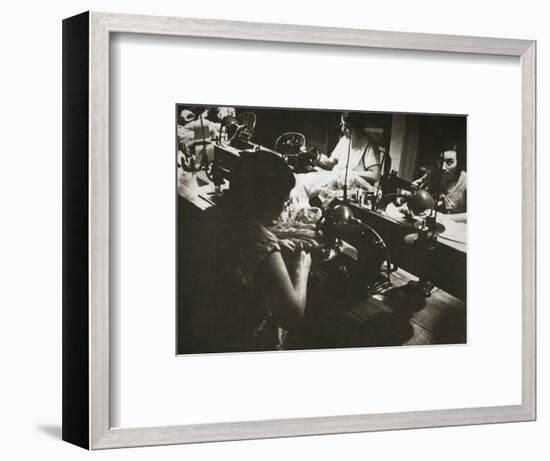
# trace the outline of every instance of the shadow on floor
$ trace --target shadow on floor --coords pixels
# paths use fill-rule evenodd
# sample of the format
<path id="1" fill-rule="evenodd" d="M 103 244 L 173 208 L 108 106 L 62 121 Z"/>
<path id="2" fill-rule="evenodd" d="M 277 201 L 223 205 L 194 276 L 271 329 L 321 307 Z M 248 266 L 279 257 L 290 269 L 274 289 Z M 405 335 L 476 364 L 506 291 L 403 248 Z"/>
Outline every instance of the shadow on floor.
<path id="1" fill-rule="evenodd" d="M 62 436 L 62 430 L 61 425 L 55 424 L 44 424 L 36 427 L 39 431 L 49 436 L 54 439 L 61 440 Z"/>

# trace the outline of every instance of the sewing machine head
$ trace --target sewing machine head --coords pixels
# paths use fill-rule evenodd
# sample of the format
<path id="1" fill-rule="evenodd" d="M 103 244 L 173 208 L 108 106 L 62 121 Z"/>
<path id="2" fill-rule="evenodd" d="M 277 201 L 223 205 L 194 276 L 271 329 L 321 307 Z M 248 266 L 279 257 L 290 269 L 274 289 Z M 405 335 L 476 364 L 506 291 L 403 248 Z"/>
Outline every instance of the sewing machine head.
<path id="1" fill-rule="evenodd" d="M 363 296 L 387 280 L 383 273 L 382 265 L 386 262 L 389 266 L 388 253 L 385 243 L 378 233 L 369 226 L 354 217 L 350 208 L 341 202 L 334 202 L 325 212 L 317 225 L 323 236 L 326 257 L 321 266 L 328 276 L 336 278 L 343 291 Z"/>

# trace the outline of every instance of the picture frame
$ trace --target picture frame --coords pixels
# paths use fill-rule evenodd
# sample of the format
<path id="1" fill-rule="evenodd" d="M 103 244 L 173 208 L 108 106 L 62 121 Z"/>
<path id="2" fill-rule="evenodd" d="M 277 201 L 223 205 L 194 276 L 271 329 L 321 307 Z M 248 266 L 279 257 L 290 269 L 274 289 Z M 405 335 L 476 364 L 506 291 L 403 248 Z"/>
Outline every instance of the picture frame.
<path id="1" fill-rule="evenodd" d="M 536 41 L 345 29 L 319 27 L 144 16 L 108 13 L 86 12 L 63 21 L 63 425 L 62 436 L 64 440 L 87 449 L 96 449 L 282 437 L 509 422 L 531 421 L 536 419 L 536 78 Z M 521 404 L 515 405 L 341 416 L 334 416 L 133 428 L 112 428 L 110 422 L 110 376 L 112 372 L 110 358 L 110 251 L 110 189 L 110 90 L 109 86 L 110 38 L 113 33 L 180 36 L 184 37 L 375 48 L 381 50 L 394 50 L 506 56 L 518 58 L 521 66 L 522 252 L 522 297 Z"/>

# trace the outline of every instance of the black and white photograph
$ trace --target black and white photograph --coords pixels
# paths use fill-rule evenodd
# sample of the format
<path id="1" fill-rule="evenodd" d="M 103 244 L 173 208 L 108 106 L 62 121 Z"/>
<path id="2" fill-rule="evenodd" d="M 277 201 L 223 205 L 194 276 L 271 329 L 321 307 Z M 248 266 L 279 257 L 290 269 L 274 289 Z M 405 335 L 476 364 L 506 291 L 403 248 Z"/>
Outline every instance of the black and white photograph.
<path id="1" fill-rule="evenodd" d="M 467 151 L 467 115 L 421 114 L 176 104 L 177 236 L 177 354 L 219 353 L 466 343 Z"/>
<path id="2" fill-rule="evenodd" d="M 544 1 L 498 3 L 469 0 L 448 4 L 435 0 L 387 0 L 382 2 L 281 0 L 260 4 L 251 0 L 193 2 L 100 0 L 57 2 L 23 1 L 6 3 L 3 10 L 2 137 L 2 290 L 2 451 L 4 460 L 92 461 L 90 451 L 103 461 L 150 460 L 288 461 L 304 456 L 315 461 L 407 460 L 444 461 L 547 461 L 550 429 L 550 398 L 545 398 L 550 367 L 544 352 L 550 349 L 550 318 L 542 308 L 550 302 L 549 273 L 550 192 L 549 129 L 550 91 L 544 89 L 550 70 L 550 29 Z M 31 133 L 40 148 L 25 143 Z"/>

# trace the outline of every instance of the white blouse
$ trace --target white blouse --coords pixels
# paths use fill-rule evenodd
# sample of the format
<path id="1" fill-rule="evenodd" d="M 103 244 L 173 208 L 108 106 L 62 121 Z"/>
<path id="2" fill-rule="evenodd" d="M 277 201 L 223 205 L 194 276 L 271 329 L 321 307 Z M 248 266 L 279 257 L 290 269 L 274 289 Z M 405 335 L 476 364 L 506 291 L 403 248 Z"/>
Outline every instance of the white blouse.
<path id="1" fill-rule="evenodd" d="M 350 150 L 349 169 L 357 171 L 367 171 L 371 166 L 379 165 L 380 161 L 379 157 L 375 151 L 370 145 L 367 139 L 359 145 L 352 145 Z M 338 170 L 345 169 L 347 160 L 348 150 L 350 139 L 343 136 L 336 145 L 330 157 L 332 159 L 334 159 L 338 161 L 332 170 Z"/>

